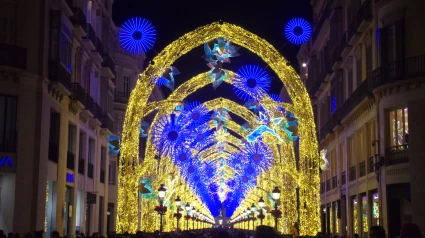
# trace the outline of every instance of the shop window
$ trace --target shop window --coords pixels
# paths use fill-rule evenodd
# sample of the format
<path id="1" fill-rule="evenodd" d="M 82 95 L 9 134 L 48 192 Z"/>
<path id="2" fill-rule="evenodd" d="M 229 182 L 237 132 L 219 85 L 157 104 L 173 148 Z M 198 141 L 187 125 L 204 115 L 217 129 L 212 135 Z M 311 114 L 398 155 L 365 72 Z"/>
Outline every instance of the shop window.
<path id="1" fill-rule="evenodd" d="M 394 109 L 396 110 L 391 110 L 389 113 L 389 133 L 390 147 L 399 149 L 407 149 L 408 139 L 409 135 L 408 120 L 408 109 L 409 108 L 405 107 L 404 108 Z"/>

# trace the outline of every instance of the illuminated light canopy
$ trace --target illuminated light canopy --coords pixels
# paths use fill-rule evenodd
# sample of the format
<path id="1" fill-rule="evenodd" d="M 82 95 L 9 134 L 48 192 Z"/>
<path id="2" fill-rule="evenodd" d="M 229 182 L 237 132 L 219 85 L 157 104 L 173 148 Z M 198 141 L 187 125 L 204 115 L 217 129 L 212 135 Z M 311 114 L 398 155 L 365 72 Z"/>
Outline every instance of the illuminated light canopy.
<path id="1" fill-rule="evenodd" d="M 269 90 L 271 85 L 270 78 L 267 72 L 263 69 L 256 65 L 247 65 L 240 68 L 237 72 L 235 77 L 233 81 L 234 90 L 236 95 L 243 100 L 247 101 L 252 98 L 256 100 L 260 100 Z"/>
<path id="2" fill-rule="evenodd" d="M 157 124 L 154 125 L 152 129 L 152 140 L 154 144 L 156 149 L 162 154 L 166 156 L 170 155 L 174 155 L 176 148 L 180 146 L 186 146 L 188 143 L 187 136 L 187 132 L 184 127 L 182 117 L 178 117 L 174 114 L 170 114 L 172 115 L 162 117 Z"/>
<path id="3" fill-rule="evenodd" d="M 119 41 L 122 47 L 127 51 L 133 54 L 145 53 L 150 50 L 153 46 L 155 42 L 156 38 L 156 32 L 154 27 L 151 22 L 143 18 L 137 17 L 128 20 L 122 25 L 119 34 Z"/>
<path id="4" fill-rule="evenodd" d="M 286 37 L 291 43 L 299 45 L 304 43 L 310 39 L 312 32 L 311 26 L 309 22 L 304 19 L 300 18 L 294 18 L 288 22 L 285 28 L 285 33 Z"/>

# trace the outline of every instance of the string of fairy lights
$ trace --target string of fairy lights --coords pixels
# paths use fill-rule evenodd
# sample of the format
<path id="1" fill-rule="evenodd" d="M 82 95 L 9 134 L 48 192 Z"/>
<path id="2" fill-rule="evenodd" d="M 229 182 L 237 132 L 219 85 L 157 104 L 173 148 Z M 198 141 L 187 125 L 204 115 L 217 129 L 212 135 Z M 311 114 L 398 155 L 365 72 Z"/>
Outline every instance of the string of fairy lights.
<path id="1" fill-rule="evenodd" d="M 277 225 L 279 232 L 288 233 L 297 221 L 300 235 L 314 235 L 320 230 L 319 211 L 320 207 L 319 192 L 319 159 L 312 108 L 305 88 L 296 73 L 274 47 L 264 40 L 238 26 L 220 22 L 201 27 L 183 36 L 169 45 L 156 56 L 141 75 L 128 103 L 120 147 L 117 232 L 134 232 L 138 229 L 152 232 L 160 227 L 167 231 L 179 228 L 192 229 L 196 227 L 186 219 L 192 217 L 212 225 L 223 204 L 226 209 L 226 215 L 238 228 L 241 224 L 237 222 L 249 207 L 254 212 L 267 214 L 274 207 L 283 211 Z M 275 72 L 286 88 L 293 104 L 284 103 L 278 95 L 268 94 L 270 79 L 267 71 L 255 65 L 247 65 L 234 72 L 224 69 L 223 65 L 230 62 L 230 58 L 239 56 L 238 46 L 243 47 L 257 54 Z M 151 48 L 155 39 L 154 29 L 144 18 L 131 21 L 120 36 L 123 47 L 130 51 L 145 52 Z M 177 59 L 198 45 L 204 45 L 205 59 L 210 71 L 193 77 L 174 89 L 175 76 L 181 74 L 172 64 Z M 239 104 L 226 98 L 219 98 L 206 102 L 185 102 L 187 96 L 208 85 L 218 88 L 223 82 L 233 85 L 235 93 L 245 104 Z M 147 102 L 152 90 L 157 84 L 173 90 L 169 97 L 161 101 Z M 165 221 L 161 225 L 154 209 L 158 204 L 157 188 L 165 188 L 166 194 L 161 203 L 170 212 L 163 214 Z M 139 143 L 140 139 L 147 140 L 143 160 L 139 161 Z M 285 195 L 274 201 L 271 193 L 276 186 Z M 299 165 L 297 169 L 294 147 L 294 141 L 299 141 Z M 264 197 L 264 206 L 255 210 L 252 204 Z M 245 121 L 241 126 L 231 119 L 233 113 Z M 150 125 L 143 120 L 151 113 L 156 113 Z M 274 221 L 271 216 L 264 216 L 264 224 L 272 225 Z M 174 219 L 181 213 L 186 215 L 184 219 Z M 291 40 L 301 36 L 296 33 Z"/>

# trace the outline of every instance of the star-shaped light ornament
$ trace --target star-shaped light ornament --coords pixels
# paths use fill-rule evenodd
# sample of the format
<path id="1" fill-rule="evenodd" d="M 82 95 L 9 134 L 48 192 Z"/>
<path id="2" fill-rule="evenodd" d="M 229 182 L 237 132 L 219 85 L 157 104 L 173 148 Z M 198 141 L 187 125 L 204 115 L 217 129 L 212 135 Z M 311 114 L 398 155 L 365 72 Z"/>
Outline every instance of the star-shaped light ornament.
<path id="1" fill-rule="evenodd" d="M 181 73 L 180 72 L 177 68 L 173 66 L 168 66 L 164 71 L 163 75 L 157 81 L 157 85 L 160 86 L 165 86 L 171 90 L 172 92 L 174 89 L 174 84 L 175 86 L 174 77 L 175 76 Z"/>
<path id="2" fill-rule="evenodd" d="M 213 83 L 214 90 L 225 80 L 227 75 L 223 68 L 223 63 L 230 63 L 230 57 L 235 57 L 239 55 L 237 51 L 240 47 L 233 46 L 227 39 L 223 38 L 217 38 L 217 44 L 216 42 L 211 50 L 210 46 L 206 42 L 204 45 L 204 49 L 205 55 L 202 57 L 207 61 L 207 65 L 210 67 L 209 78 Z"/>

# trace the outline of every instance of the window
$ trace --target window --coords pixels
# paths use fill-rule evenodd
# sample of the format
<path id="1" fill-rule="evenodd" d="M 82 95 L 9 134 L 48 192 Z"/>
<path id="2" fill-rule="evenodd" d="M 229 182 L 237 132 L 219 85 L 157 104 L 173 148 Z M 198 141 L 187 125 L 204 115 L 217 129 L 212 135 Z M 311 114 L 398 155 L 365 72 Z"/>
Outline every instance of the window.
<path id="1" fill-rule="evenodd" d="M 356 180 L 356 166 L 352 166 L 350 169 L 350 173 L 349 174 L 350 178 L 350 182 Z"/>
<path id="2" fill-rule="evenodd" d="M 0 43 L 8 44 L 11 45 L 15 45 L 16 41 L 16 20 L 17 4 L 15 3 L 2 1 L 0 4 Z"/>
<path id="3" fill-rule="evenodd" d="M 94 168 L 95 150 L 95 142 L 94 140 L 90 138 L 89 140 L 88 155 L 88 176 L 89 178 L 93 178 Z"/>
<path id="4" fill-rule="evenodd" d="M 124 91 L 124 95 L 122 95 L 126 98 L 129 98 L 130 94 L 130 76 L 124 76 L 123 79 L 123 83 L 124 83 L 123 87 Z"/>
<path id="5" fill-rule="evenodd" d="M 68 125 L 68 143 L 67 162 L 67 168 L 73 170 L 74 170 L 75 156 L 75 149 L 76 131 L 76 127 L 72 125 Z"/>
<path id="6" fill-rule="evenodd" d="M 331 179 L 327 179 L 329 180 L 326 180 L 326 191 L 330 191 L 332 189 L 331 184 Z"/>
<path id="7" fill-rule="evenodd" d="M 58 161 L 59 153 L 59 146 L 60 126 L 60 114 L 55 111 L 51 111 L 50 117 L 49 140 L 49 160 L 56 162 Z"/>
<path id="8" fill-rule="evenodd" d="M 360 57 L 359 56 L 356 60 L 356 88 L 360 86 L 363 80 L 362 69 L 362 58 Z"/>
<path id="9" fill-rule="evenodd" d="M 341 174 L 341 184 L 344 185 L 346 184 L 346 174 L 344 170 Z"/>
<path id="10" fill-rule="evenodd" d="M 17 100 L 15 96 L 10 96 L 0 95 L 0 152 L 16 152 L 16 127 L 17 105 Z"/>
<path id="11" fill-rule="evenodd" d="M 365 161 L 363 161 L 359 163 L 359 177 L 362 177 L 366 175 L 366 165 Z"/>
<path id="12" fill-rule="evenodd" d="M 361 221 L 362 233 L 361 237 L 368 237 L 368 227 L 369 229 L 368 220 L 368 201 L 366 194 L 363 194 L 362 197 L 362 205 L 361 203 L 362 212 Z"/>
<path id="13" fill-rule="evenodd" d="M 353 74 L 352 65 L 349 65 L 347 71 L 347 99 L 353 92 Z"/>
<path id="14" fill-rule="evenodd" d="M 338 184 L 337 183 L 337 176 L 333 176 L 332 179 L 332 187 L 333 189 L 337 188 Z"/>
<path id="15" fill-rule="evenodd" d="M 337 107 L 337 83 L 333 83 L 331 91 L 330 102 L 330 113 L 332 114 L 336 111 Z M 337 80 L 336 78 L 335 80 Z"/>
<path id="16" fill-rule="evenodd" d="M 396 29 L 395 25 L 388 27 L 388 61 L 390 62 L 394 62 L 396 59 Z"/>
<path id="17" fill-rule="evenodd" d="M 325 191 L 325 182 L 321 182 L 320 185 L 320 192 L 322 195 Z"/>
<path id="18" fill-rule="evenodd" d="M 85 167 L 86 149 L 86 134 L 82 132 L 80 132 L 79 141 L 79 156 L 78 167 L 78 171 L 79 173 L 84 175 L 85 173 Z"/>
<path id="19" fill-rule="evenodd" d="M 110 161 L 109 168 L 109 174 L 108 179 L 109 185 L 116 185 L 116 161 Z"/>
<path id="20" fill-rule="evenodd" d="M 381 225 L 379 223 L 379 218 L 380 214 L 379 209 L 379 196 L 377 192 L 376 192 L 372 194 L 372 221 L 371 219 L 372 224 L 370 225 L 375 226 Z"/>
<path id="21" fill-rule="evenodd" d="M 101 163 L 100 178 L 100 182 L 103 183 L 105 182 L 105 177 L 106 161 L 106 149 L 105 147 L 101 147 Z"/>
<path id="22" fill-rule="evenodd" d="M 404 108 L 396 109 L 389 112 L 389 135 L 390 145 L 392 148 L 396 148 L 400 149 L 402 148 L 407 149 L 408 139 L 409 134 L 408 123 L 408 109 L 409 108 L 405 107 Z"/>
<path id="23" fill-rule="evenodd" d="M 352 222 L 353 228 L 353 234 L 359 234 L 358 231 L 358 202 L 356 197 L 354 196 L 352 199 L 352 207 L 353 207 L 352 212 L 352 216 L 353 224 Z"/>

